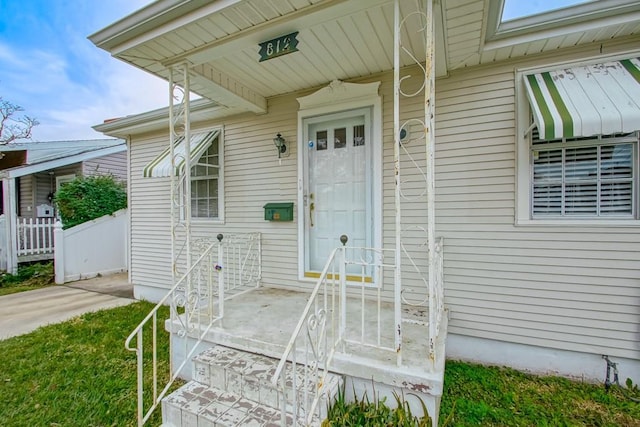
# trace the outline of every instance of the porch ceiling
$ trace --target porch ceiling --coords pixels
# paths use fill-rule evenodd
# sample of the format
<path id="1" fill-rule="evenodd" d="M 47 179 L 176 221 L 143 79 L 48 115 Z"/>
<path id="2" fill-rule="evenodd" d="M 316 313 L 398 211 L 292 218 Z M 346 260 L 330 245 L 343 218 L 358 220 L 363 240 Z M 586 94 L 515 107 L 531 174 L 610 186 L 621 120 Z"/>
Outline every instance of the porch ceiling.
<path id="1" fill-rule="evenodd" d="M 152 19 L 138 26 L 130 25 L 130 30 L 124 30 L 127 18 L 91 36 L 93 42 L 119 59 L 146 70 L 165 79 L 169 79 L 169 67 L 186 62 L 191 66 L 191 91 L 223 105 L 258 112 L 264 111 L 268 97 L 322 85 L 337 79 L 342 80 L 375 74 L 393 68 L 393 0 L 246 0 L 242 1 L 218 1 L 187 12 L 182 16 L 177 16 L 177 7 L 169 12 L 176 17 L 165 23 L 158 13 L 155 25 Z M 259 43 L 298 31 L 299 51 L 259 63 Z M 408 19 L 403 35 L 419 61 L 425 61 L 424 36 L 419 19 Z M 421 0 L 403 0 L 400 5 L 405 15 L 417 9 Z M 437 37 L 441 45 L 438 72 L 441 76 L 446 74 L 443 37 Z M 413 61 L 406 55 L 402 55 L 402 65 L 409 65 Z M 437 31 L 443 36 L 442 19 L 437 19 Z M 142 21 L 144 9 L 138 12 Z M 173 78 L 181 84 L 181 77 Z"/>
<path id="2" fill-rule="evenodd" d="M 265 112 L 268 97 L 326 84 L 333 80 L 355 78 L 393 69 L 393 0 L 180 0 L 159 0 L 89 37 L 93 42 L 119 59 L 166 79 L 171 65 L 186 63 L 192 66 L 192 91 L 234 110 Z M 506 32 L 499 22 L 502 0 L 435 0 L 434 14 L 436 35 L 436 75 L 442 76 L 455 69 L 620 37 L 637 35 L 640 31 L 640 4 L 630 4 L 625 0 L 603 0 L 602 4 L 625 3 L 625 8 L 613 8 L 567 21 L 560 19 L 535 26 L 518 25 L 518 20 L 510 22 Z M 290 33 L 298 31 L 299 51 L 259 63 L 259 43 Z M 423 34 L 417 19 L 409 19 L 402 35 L 419 61 L 424 61 Z M 423 0 L 400 0 L 403 17 L 418 9 L 424 10 Z M 409 55 L 401 55 L 402 66 L 413 63 Z"/>

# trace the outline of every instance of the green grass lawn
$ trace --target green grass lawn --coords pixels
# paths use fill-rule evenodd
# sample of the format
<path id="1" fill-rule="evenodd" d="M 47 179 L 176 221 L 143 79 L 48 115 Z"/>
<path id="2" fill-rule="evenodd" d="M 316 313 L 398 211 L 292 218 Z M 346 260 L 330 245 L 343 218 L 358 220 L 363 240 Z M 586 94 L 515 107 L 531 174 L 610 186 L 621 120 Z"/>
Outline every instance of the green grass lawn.
<path id="1" fill-rule="evenodd" d="M 444 394 L 441 406 L 441 425 L 450 416 L 448 425 L 455 426 L 623 426 L 627 427 L 640 426 L 640 403 L 633 402 L 618 388 L 613 388 L 607 392 L 602 384 L 597 385 L 577 382 L 557 377 L 543 377 L 526 374 L 512 369 L 480 366 L 458 362 L 448 362 L 446 366 Z M 606 366 L 603 361 L 603 381 Z"/>
<path id="2" fill-rule="evenodd" d="M 136 363 L 134 353 L 124 350 L 124 339 L 152 308 L 152 304 L 139 302 L 128 306 L 87 314 L 60 324 L 43 327 L 29 334 L 0 341 L 0 354 L 2 358 L 0 369 L 0 426 L 45 426 L 49 427 L 84 426 L 132 426 L 136 424 Z M 166 333 L 159 341 L 161 364 L 166 370 L 168 358 L 168 341 Z M 147 425 L 156 426 L 160 424 L 160 419 L 158 415 Z M 168 318 L 168 310 L 164 310 L 159 318 Z"/>
<path id="3" fill-rule="evenodd" d="M 88 314 L 61 324 L 46 326 L 26 335 L 0 341 L 0 426 L 43 426 L 47 427 L 70 426 L 135 426 L 136 400 L 135 356 L 124 349 L 123 340 L 153 306 L 147 303 L 138 302 L 128 306 Z M 441 425 L 454 426 L 640 426 L 640 405 L 626 398 L 620 390 L 605 391 L 603 386 L 578 383 L 559 378 L 532 376 L 508 369 L 479 366 L 457 362 L 449 362 L 446 369 L 444 394 L 441 407 Z M 168 361 L 168 340 L 164 333 L 160 345 L 161 364 L 166 368 Z M 161 424 L 158 412 L 148 425 L 155 426 Z M 350 425 L 340 420 L 329 425 Z M 158 318 L 167 318 L 166 309 Z M 385 419 L 397 419 L 387 413 Z M 386 425 L 373 422 L 366 425 Z"/>

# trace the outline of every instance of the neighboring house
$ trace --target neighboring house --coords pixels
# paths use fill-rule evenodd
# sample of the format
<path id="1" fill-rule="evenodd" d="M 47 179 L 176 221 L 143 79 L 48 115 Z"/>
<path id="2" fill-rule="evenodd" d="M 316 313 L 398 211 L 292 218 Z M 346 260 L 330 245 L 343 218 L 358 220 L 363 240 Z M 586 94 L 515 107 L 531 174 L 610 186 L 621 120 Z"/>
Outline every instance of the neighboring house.
<path id="1" fill-rule="evenodd" d="M 444 292 L 449 321 L 439 332 L 424 329 L 403 349 L 403 361 L 389 365 L 374 352 L 344 360 L 339 349 L 330 368 L 360 387 L 368 380 L 414 391 L 416 383 L 435 397 L 429 408 L 436 407 L 442 390 L 441 373 L 414 344 L 447 337 L 447 357 L 595 380 L 605 378 L 604 354 L 618 363 L 621 378 L 640 379 L 640 236 L 638 136 L 640 121 L 640 5 L 637 1 L 605 0 L 502 22 L 502 1 L 452 0 L 435 2 L 429 14 L 425 2 L 399 1 L 399 17 L 394 22 L 394 0 L 269 2 L 247 1 L 180 2 L 158 1 L 89 37 L 93 42 L 119 59 L 170 81 L 170 100 L 179 93 L 174 84 L 203 98 L 96 126 L 103 134 L 130 139 L 130 276 L 137 298 L 159 301 L 197 258 L 210 253 L 190 245 L 192 241 L 251 232 L 260 232 L 260 283 L 263 288 L 309 293 L 317 282 L 338 277 L 321 271 L 343 233 L 349 236 L 348 246 L 375 248 L 343 265 L 352 290 L 396 304 L 401 322 L 385 321 L 382 326 L 398 330 L 421 324 L 405 317 L 407 300 L 432 315 L 438 307 L 437 249 L 444 254 Z M 293 302 L 283 309 L 262 295 L 264 310 L 252 304 L 255 324 L 232 317 L 244 307 L 225 306 L 225 324 L 211 322 L 203 340 L 280 358 L 285 346 L 262 329 L 274 323 L 288 336 L 303 312 Z M 432 153 L 431 109 L 435 99 L 435 168 L 429 165 Z M 434 83 L 431 52 L 435 58 L 435 98 L 422 89 Z M 267 221 L 264 217 L 288 219 L 288 203 L 294 204 L 292 221 Z M 423 43 L 430 27 L 425 22 L 433 23 L 434 45 Z M 414 382 L 424 368 L 437 375 Z M 374 317 L 362 316 L 362 326 L 377 324 Z M 175 165 L 170 162 L 169 141 L 174 141 Z M 217 265 L 228 281 L 231 266 Z M 359 313 L 345 308 L 341 314 Z"/>
<path id="2" fill-rule="evenodd" d="M 53 227 L 57 214 L 53 201 L 54 194 L 64 183 L 73 180 L 76 176 L 113 175 L 117 180 L 127 182 L 127 164 L 126 141 L 118 139 L 102 139 L 96 140 L 54 141 L 40 142 L 19 142 L 0 146 L 0 176 L 2 180 L 2 200 L 0 205 L 4 223 L 0 232 L 4 237 L 0 264 L 8 271 L 15 272 L 18 263 L 46 259 L 53 259 Z"/>

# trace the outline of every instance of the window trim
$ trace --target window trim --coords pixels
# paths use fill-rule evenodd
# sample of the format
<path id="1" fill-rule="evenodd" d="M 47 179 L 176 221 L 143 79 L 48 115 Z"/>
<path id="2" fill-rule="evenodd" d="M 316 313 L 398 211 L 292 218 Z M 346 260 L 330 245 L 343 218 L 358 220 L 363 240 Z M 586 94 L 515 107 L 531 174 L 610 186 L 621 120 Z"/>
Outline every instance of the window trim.
<path id="1" fill-rule="evenodd" d="M 577 4 L 522 17 L 502 21 L 504 2 L 490 2 L 487 21 L 487 31 L 485 37 L 485 47 L 511 46 L 523 41 L 534 41 L 542 38 L 568 34 L 575 26 L 580 26 L 584 29 L 596 29 L 602 27 L 602 22 L 613 17 L 624 17 L 637 12 L 639 7 L 635 0 L 600 0 L 602 1 Z"/>
<path id="2" fill-rule="evenodd" d="M 202 131 L 205 132 L 220 131 L 217 137 L 218 141 L 218 156 L 219 164 L 218 171 L 219 169 L 218 182 L 218 217 L 214 218 L 204 217 L 195 217 L 192 212 L 191 221 L 194 223 L 198 223 L 217 224 L 224 225 L 225 223 L 224 182 L 224 134 L 224 126 L 214 127 L 206 129 L 197 129 L 198 132 Z M 181 208 L 181 221 L 184 221 L 184 210 Z M 188 198 L 188 203 L 191 203 L 191 194 Z M 184 186 L 182 186 L 181 191 L 184 191 Z"/>
<path id="3" fill-rule="evenodd" d="M 639 156 L 635 156 L 634 184 L 636 185 L 636 197 L 634 209 L 635 218 L 597 218 L 593 217 L 583 218 L 572 217 L 532 218 L 532 197 L 533 169 L 531 165 L 530 133 L 532 129 L 530 120 L 531 116 L 524 80 L 526 74 L 539 73 L 565 67 L 572 67 L 594 63 L 619 60 L 632 55 L 639 55 L 639 51 L 635 50 L 608 56 L 602 56 L 591 58 L 585 58 L 572 62 L 553 63 L 542 66 L 515 69 L 515 105 L 516 109 L 515 122 L 515 188 L 515 212 L 514 225 L 519 226 L 588 227 L 640 227 L 640 165 Z M 636 143 L 635 152 L 640 153 L 640 143 Z"/>

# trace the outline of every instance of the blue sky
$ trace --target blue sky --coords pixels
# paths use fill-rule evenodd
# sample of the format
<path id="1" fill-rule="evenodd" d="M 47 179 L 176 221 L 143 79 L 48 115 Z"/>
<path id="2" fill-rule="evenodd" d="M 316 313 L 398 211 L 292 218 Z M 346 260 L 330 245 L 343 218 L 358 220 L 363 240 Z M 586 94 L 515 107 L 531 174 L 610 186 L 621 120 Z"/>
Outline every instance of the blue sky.
<path id="1" fill-rule="evenodd" d="M 87 36 L 149 3 L 149 0 L 0 0 L 0 96 L 24 108 L 25 113 L 38 119 L 41 124 L 34 129 L 33 139 L 38 141 L 72 139 L 105 138 L 90 127 L 100 123 L 105 119 L 143 112 L 167 105 L 167 84 L 159 79 L 113 58 L 90 42 Z"/>
<path id="2" fill-rule="evenodd" d="M 558 9 L 582 3 L 586 3 L 594 0 L 505 0 L 505 5 L 503 13 L 503 21 L 522 17 L 550 10 Z"/>
<path id="3" fill-rule="evenodd" d="M 86 37 L 151 2 L 150 0 L 0 0 L 0 97 L 24 108 L 26 114 L 38 119 L 41 124 L 34 129 L 33 139 L 37 141 L 100 138 L 105 136 L 92 130 L 91 126 L 101 123 L 106 119 L 144 112 L 167 105 L 168 91 L 166 82 L 112 58 L 105 52 L 95 47 Z M 551 7 L 563 7 L 581 0 L 506 0 L 505 20 Z"/>

